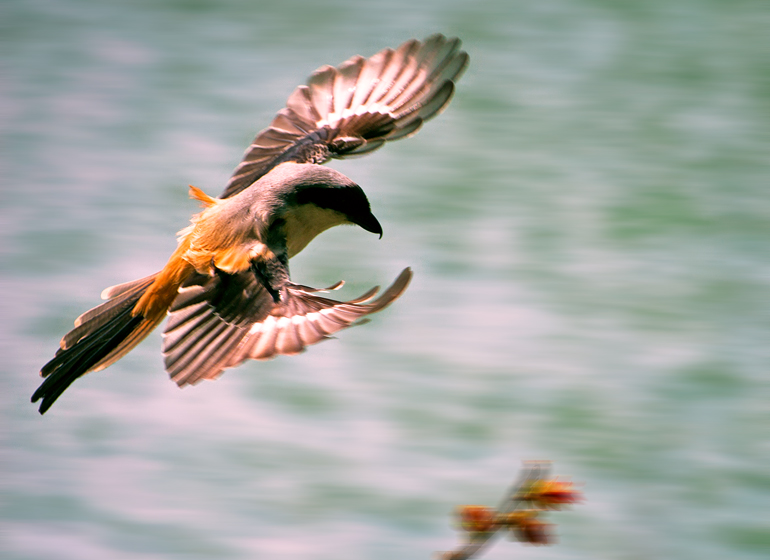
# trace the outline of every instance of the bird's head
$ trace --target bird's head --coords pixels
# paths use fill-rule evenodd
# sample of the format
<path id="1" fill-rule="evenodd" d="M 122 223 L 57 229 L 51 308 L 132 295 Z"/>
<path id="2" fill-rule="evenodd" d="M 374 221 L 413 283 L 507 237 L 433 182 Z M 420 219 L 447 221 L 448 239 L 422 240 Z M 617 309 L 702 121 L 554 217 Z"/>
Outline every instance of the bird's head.
<path id="1" fill-rule="evenodd" d="M 330 219 L 338 223 L 329 223 L 326 227 L 346 223 L 358 225 L 365 230 L 382 236 L 382 227 L 371 211 L 369 202 L 361 187 L 341 173 L 330 168 L 314 164 L 283 163 L 270 173 L 274 179 L 279 173 L 283 177 L 278 177 L 286 208 L 297 208 L 309 205 L 328 212 Z M 336 218 L 332 218 L 330 214 L 336 214 Z"/>
<path id="2" fill-rule="evenodd" d="M 369 202 L 361 187 L 349 181 L 349 184 L 337 184 L 333 185 L 319 184 L 306 186 L 298 191 L 296 199 L 298 205 L 311 204 L 323 210 L 329 210 L 341 214 L 346 222 L 357 225 L 369 232 L 377 234 L 381 237 L 383 233 L 381 225 L 371 211 Z"/>
<path id="3" fill-rule="evenodd" d="M 270 222 L 280 225 L 278 230 L 285 238 L 290 257 L 297 254 L 316 236 L 330 227 L 346 224 L 358 225 L 365 230 L 382 236 L 382 227 L 371 211 L 369 202 L 361 187 L 342 174 L 332 169 L 314 164 L 287 163 L 278 166 L 255 184 L 258 188 L 253 191 L 258 200 L 268 200 L 267 205 L 260 201 L 258 206 L 271 208 L 270 213 L 275 220 Z"/>

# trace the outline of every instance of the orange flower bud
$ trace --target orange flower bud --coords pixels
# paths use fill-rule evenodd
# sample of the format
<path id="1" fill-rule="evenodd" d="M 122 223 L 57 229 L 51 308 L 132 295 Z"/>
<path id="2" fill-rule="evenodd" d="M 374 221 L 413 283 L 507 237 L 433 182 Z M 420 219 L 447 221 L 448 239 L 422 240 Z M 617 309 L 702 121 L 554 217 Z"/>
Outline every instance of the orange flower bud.
<path id="1" fill-rule="evenodd" d="M 538 545 L 543 545 L 552 544 L 554 540 L 552 533 L 552 529 L 553 525 L 545 522 L 539 519 L 537 510 L 521 510 L 502 515 L 499 523 L 507 529 L 511 531 L 511 536 L 520 542 Z"/>
<path id="2" fill-rule="evenodd" d="M 553 524 L 544 522 L 536 518 L 532 518 L 525 521 L 517 527 L 513 529 L 513 533 L 520 542 L 538 545 L 547 545 L 552 544 L 556 541 L 552 531 Z"/>
<path id="3" fill-rule="evenodd" d="M 567 504 L 576 503 L 582 499 L 582 493 L 576 490 L 572 482 L 555 479 L 535 480 L 523 495 L 522 498 L 532 501 L 536 505 L 544 509 L 552 509 L 556 510 L 561 509 Z"/>
<path id="4" fill-rule="evenodd" d="M 462 528 L 467 531 L 472 532 L 488 532 L 496 529 L 496 512 L 492 509 L 486 506 L 470 505 L 458 507 L 456 514 Z"/>

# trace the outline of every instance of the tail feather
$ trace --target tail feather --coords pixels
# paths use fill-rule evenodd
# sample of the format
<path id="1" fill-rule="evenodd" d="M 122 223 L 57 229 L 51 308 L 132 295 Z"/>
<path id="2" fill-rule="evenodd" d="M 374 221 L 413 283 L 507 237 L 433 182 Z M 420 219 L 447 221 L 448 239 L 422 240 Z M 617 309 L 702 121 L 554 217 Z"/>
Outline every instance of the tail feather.
<path id="1" fill-rule="evenodd" d="M 152 283 L 155 276 L 151 276 L 123 291 L 107 302 L 82 315 L 76 322 L 76 328 L 65 335 L 55 356 L 41 370 L 40 375 L 46 378 L 33 395 L 31 401 L 35 402 L 42 399 L 39 411 L 43 415 L 65 390 L 79 377 L 89 372 L 103 369 L 116 361 L 132 349 L 152 331 L 163 319 L 164 315 L 148 318 L 132 313 L 137 302 Z"/>
<path id="2" fill-rule="evenodd" d="M 153 274 L 142 278 L 112 286 L 104 289 L 101 294 L 101 299 L 106 300 L 112 300 L 118 296 L 127 292 L 133 289 L 145 287 L 155 279 L 158 275 L 158 273 Z M 83 317 L 90 312 L 87 312 L 80 316 Z M 93 311 L 102 306 L 100 306 L 90 311 Z"/>
<path id="3" fill-rule="evenodd" d="M 109 323 L 96 330 L 93 337 L 87 337 L 85 341 L 67 350 L 61 350 L 41 371 L 41 375 L 46 376 L 45 380 L 33 395 L 31 401 L 36 402 L 42 398 L 42 402 L 39 409 L 40 414 L 44 414 L 58 398 L 77 378 L 91 370 L 106 356 L 110 353 L 114 344 L 125 339 L 128 334 L 142 321 L 142 317 L 132 317 L 129 310 L 121 315 L 123 321 Z"/>

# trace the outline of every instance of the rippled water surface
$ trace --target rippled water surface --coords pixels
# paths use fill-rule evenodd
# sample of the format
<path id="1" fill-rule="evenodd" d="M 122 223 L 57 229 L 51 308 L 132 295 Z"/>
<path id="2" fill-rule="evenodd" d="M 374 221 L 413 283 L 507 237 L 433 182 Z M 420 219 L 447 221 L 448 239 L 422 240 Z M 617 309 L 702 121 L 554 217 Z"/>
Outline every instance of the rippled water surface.
<path id="1" fill-rule="evenodd" d="M 526 459 L 553 459 L 555 471 L 585 483 L 586 503 L 551 518 L 559 524 L 559 546 L 535 549 L 500 541 L 484 558 L 765 559 L 770 548 L 770 298 L 770 164 L 770 9 L 762 2 L 509 2 L 250 2 L 9 1 L 2 7 L 2 177 L 1 476 L 2 558 L 15 559 L 424 559 L 457 543 L 449 512 L 460 503 L 495 503 Z M 186 198 L 188 183 L 218 194 L 249 141 L 313 69 L 437 31 L 461 37 L 472 61 L 450 108 L 417 135 L 364 158 L 332 165 L 363 185 L 386 232 L 382 240 L 352 227 L 326 232 L 291 264 L 295 281 L 320 286 L 346 279 L 346 297 L 392 280 L 403 267 L 412 265 L 416 278 L 402 299 L 368 323 L 295 357 L 246 364 L 214 382 L 179 391 L 163 372 L 157 332 L 116 366 L 77 381 L 43 418 L 29 402 L 39 371 L 76 315 L 97 303 L 101 289 L 160 269 L 196 204 Z"/>

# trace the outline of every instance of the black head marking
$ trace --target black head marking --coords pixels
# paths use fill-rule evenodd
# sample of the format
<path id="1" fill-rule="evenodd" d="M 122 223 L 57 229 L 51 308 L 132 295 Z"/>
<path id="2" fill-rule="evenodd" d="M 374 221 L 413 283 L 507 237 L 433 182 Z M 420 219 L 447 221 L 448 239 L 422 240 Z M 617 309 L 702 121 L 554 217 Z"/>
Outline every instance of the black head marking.
<path id="1" fill-rule="evenodd" d="M 333 210 L 341 213 L 351 222 L 358 225 L 368 231 L 382 236 L 382 228 L 376 218 L 371 211 L 369 202 L 363 190 L 358 185 L 352 184 L 350 185 L 331 186 L 325 185 L 310 185 L 298 191 L 296 199 L 297 204 L 313 204 L 321 208 Z"/>

